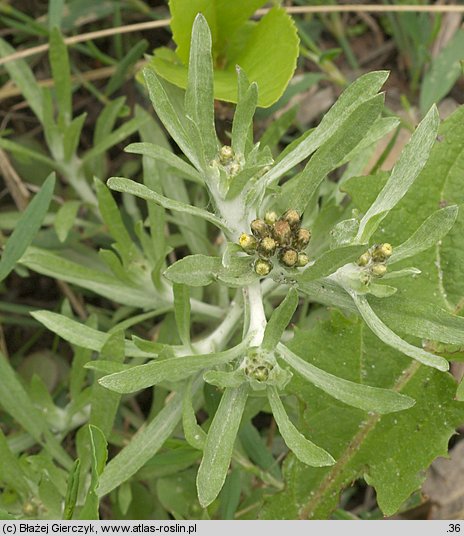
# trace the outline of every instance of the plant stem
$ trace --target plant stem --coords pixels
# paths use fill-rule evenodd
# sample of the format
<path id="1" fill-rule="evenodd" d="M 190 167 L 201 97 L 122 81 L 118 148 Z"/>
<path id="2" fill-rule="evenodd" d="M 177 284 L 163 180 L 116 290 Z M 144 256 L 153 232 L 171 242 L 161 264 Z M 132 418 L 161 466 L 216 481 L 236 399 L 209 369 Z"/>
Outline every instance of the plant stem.
<path id="1" fill-rule="evenodd" d="M 266 318 L 263 305 L 263 299 L 261 286 L 259 282 L 257 282 L 245 288 L 244 289 L 244 297 L 248 300 L 250 319 L 248 330 L 248 333 L 251 337 L 250 346 L 259 346 L 262 342 L 267 321 Z"/>

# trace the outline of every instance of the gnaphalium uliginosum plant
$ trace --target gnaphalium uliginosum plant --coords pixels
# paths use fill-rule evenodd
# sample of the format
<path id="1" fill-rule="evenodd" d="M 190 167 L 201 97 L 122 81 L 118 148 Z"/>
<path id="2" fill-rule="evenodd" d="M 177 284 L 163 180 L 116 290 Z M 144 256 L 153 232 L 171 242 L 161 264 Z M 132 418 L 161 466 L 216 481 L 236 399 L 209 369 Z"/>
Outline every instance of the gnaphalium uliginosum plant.
<path id="1" fill-rule="evenodd" d="M 169 357 L 108 374 L 99 380 L 102 386 L 120 393 L 134 392 L 166 380 L 175 381 L 188 380 L 183 401 L 182 420 L 186 439 L 194 447 L 204 451 L 197 478 L 198 497 L 204 508 L 215 500 L 225 482 L 242 416 L 249 397 L 266 396 L 280 432 L 290 450 L 304 463 L 316 467 L 335 464 L 333 456 L 303 435 L 289 419 L 281 399 L 290 378 L 296 373 L 337 400 L 354 407 L 379 414 L 401 411 L 414 406 L 414 399 L 394 391 L 352 382 L 328 373 L 303 360 L 290 350 L 281 339 L 298 306 L 300 292 L 310 296 L 312 286 L 322 282 L 326 287 L 350 297 L 369 328 L 385 343 L 423 364 L 446 372 L 449 364 L 445 359 L 406 342 L 383 323 L 370 306 L 367 296 L 388 297 L 397 290 L 390 283 L 396 279 L 419 274 L 414 267 L 394 271 L 395 264 L 431 246 L 447 233 L 456 219 L 457 209 L 454 205 L 437 211 L 403 244 L 371 244 L 370 239 L 388 213 L 406 193 L 425 164 L 437 134 L 439 121 L 436 109 L 432 108 L 417 128 L 376 199 L 364 214 L 341 222 L 332 230 L 330 247 L 315 258 L 306 250 L 311 233 L 303 224 L 312 215 L 305 211 L 327 174 L 342 163 L 347 155 L 362 143 L 363 138 L 383 109 L 383 95 L 378 93 L 387 76 L 384 71 L 363 75 L 345 91 L 317 128 L 291 146 L 281 158 L 274 161 L 268 148 L 253 143 L 252 124 L 258 89 L 238 67 L 238 101 L 233 122 L 230 145 L 221 146 L 216 135 L 214 122 L 211 36 L 205 19 L 198 14 L 193 26 L 187 90 L 185 94 L 185 115 L 180 113 L 152 69 L 144 72 L 147 88 L 158 116 L 192 165 L 157 146 L 145 143 L 129 145 L 127 151 L 155 158 L 165 162 L 193 181 L 204 184 L 209 194 L 213 212 L 170 199 L 138 183 L 122 178 L 111 178 L 107 184 L 113 190 L 130 193 L 174 211 L 186 212 L 214 224 L 225 238 L 221 258 L 194 254 L 177 261 L 166 270 L 164 284 L 173 297 L 183 347 L 172 347 Z M 189 331 L 190 304 L 187 287 L 204 286 L 214 281 L 237 290 L 227 314 L 217 328 L 204 340 L 191 341 Z M 222 397 L 207 434 L 196 422 L 192 399 L 204 381 L 223 389 Z M 283 290 L 286 297 L 267 320 L 262 301 L 277 289 Z M 296 165 L 313 154 L 303 171 L 279 187 L 279 180 Z M 243 330 L 242 342 L 228 349 L 229 341 L 241 325 Z M 106 493 L 115 486 L 102 484 Z"/>

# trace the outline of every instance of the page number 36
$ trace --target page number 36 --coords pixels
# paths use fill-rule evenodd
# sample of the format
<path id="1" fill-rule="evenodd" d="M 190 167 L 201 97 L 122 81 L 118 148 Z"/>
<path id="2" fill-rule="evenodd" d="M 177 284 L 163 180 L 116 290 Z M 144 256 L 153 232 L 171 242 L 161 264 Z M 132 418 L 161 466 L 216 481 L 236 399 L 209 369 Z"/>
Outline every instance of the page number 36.
<path id="1" fill-rule="evenodd" d="M 450 533 L 458 533 L 461 531 L 461 527 L 460 524 L 450 524 L 449 523 L 447 532 Z"/>

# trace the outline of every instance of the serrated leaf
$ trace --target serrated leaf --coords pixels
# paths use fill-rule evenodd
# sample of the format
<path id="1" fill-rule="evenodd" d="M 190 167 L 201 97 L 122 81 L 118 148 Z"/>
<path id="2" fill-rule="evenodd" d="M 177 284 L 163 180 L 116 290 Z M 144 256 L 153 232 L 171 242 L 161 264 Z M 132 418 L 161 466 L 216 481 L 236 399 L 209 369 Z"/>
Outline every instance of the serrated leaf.
<path id="1" fill-rule="evenodd" d="M 261 347 L 265 350 L 274 350 L 281 338 L 284 331 L 287 327 L 298 305 L 298 295 L 295 289 L 291 288 L 286 296 L 279 306 L 273 312 L 266 326 Z"/>
<path id="2" fill-rule="evenodd" d="M 408 365 L 408 359 L 379 341 L 360 321 L 348 319 L 335 312 L 330 320 L 316 323 L 310 331 L 298 331 L 290 344 L 292 351 L 303 357 L 313 365 L 353 381 L 362 381 L 406 395 L 416 400 L 415 407 L 389 415 L 374 415 L 341 405 L 296 375 L 286 389 L 301 399 L 303 409 L 299 416 L 302 428 L 311 431 L 311 439 L 331 453 L 337 461 L 334 466 L 327 468 L 309 468 L 291 456 L 286 459 L 284 470 L 285 490 L 267 499 L 261 514 L 265 519 L 329 519 L 338 502 L 341 491 L 363 475 L 375 488 L 379 505 L 385 515 L 393 515 L 410 495 L 420 487 L 427 468 L 435 457 L 446 455 L 449 439 L 464 417 L 463 406 L 454 401 L 455 383 L 451 376 L 415 363 Z M 307 348 L 313 348 L 315 352 L 308 352 Z"/>
<path id="3" fill-rule="evenodd" d="M 224 484 L 231 459 L 235 441 L 248 395 L 248 386 L 244 384 L 237 388 L 230 388 L 225 390 L 218 408 L 211 424 L 205 444 L 201 463 L 198 471 L 197 480 L 198 497 L 201 505 L 206 508 L 218 495 Z"/>
<path id="4" fill-rule="evenodd" d="M 33 240 L 36 234 L 40 228 L 52 199 L 55 183 L 55 175 L 51 174 L 44 183 L 40 191 L 30 203 L 22 215 L 13 232 L 5 245 L 0 262 L 0 281 L 6 278 Z"/>
<path id="5" fill-rule="evenodd" d="M 285 442 L 289 448 L 295 455 L 302 462 L 313 467 L 318 467 L 332 465 L 336 462 L 330 454 L 310 441 L 301 434 L 291 422 L 280 399 L 277 389 L 274 387 L 268 387 L 268 397 L 272 411 L 280 432 Z"/>

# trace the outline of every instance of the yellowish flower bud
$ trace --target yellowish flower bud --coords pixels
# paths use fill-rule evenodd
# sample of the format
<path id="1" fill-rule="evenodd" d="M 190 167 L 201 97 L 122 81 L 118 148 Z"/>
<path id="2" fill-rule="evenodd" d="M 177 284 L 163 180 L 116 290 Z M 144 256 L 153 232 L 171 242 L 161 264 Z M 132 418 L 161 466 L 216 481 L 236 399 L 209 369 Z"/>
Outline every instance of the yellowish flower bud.
<path id="1" fill-rule="evenodd" d="M 280 263 L 287 267 L 292 267 L 296 265 L 298 260 L 298 252 L 295 250 L 291 248 L 283 248 L 285 249 L 281 250 L 280 257 Z"/>
<path id="2" fill-rule="evenodd" d="M 257 247 L 257 250 L 258 254 L 262 256 L 267 258 L 272 256 L 275 253 L 277 245 L 276 241 L 272 238 L 270 237 L 264 237 L 259 243 Z"/>
<path id="3" fill-rule="evenodd" d="M 250 227 L 252 232 L 254 236 L 258 238 L 262 238 L 270 236 L 271 232 L 271 231 L 270 227 L 266 224 L 264 220 L 260 219 L 256 219 L 251 222 Z"/>
<path id="4" fill-rule="evenodd" d="M 357 264 L 360 266 L 365 266 L 370 262 L 371 258 L 370 254 L 367 252 L 366 252 L 360 256 L 357 261 Z"/>
<path id="5" fill-rule="evenodd" d="M 311 233 L 308 229 L 302 228 L 301 228 L 296 231 L 292 244 L 295 249 L 300 250 L 304 249 L 308 244 L 311 238 Z"/>
<path id="6" fill-rule="evenodd" d="M 267 211 L 265 215 L 264 220 L 268 225 L 272 225 L 277 221 L 278 217 L 276 212 L 274 211 Z"/>
<path id="7" fill-rule="evenodd" d="M 229 146 L 225 145 L 221 147 L 219 154 L 219 159 L 222 164 L 226 164 L 230 162 L 234 157 L 234 153 L 233 149 Z"/>
<path id="8" fill-rule="evenodd" d="M 298 253 L 297 264 L 298 267 L 302 267 L 306 266 L 309 262 L 309 256 L 304 253 Z"/>
<path id="9" fill-rule="evenodd" d="M 257 274 L 262 277 L 267 276 L 270 272 L 271 271 L 273 266 L 271 262 L 268 260 L 259 258 L 255 261 L 254 265 L 254 269 Z"/>
<path id="10" fill-rule="evenodd" d="M 382 243 L 384 244 L 377 245 L 374 249 L 372 253 L 372 258 L 373 256 L 374 261 L 378 261 L 383 262 L 387 260 L 392 254 L 393 250 L 391 244 L 387 243 Z"/>
<path id="11" fill-rule="evenodd" d="M 371 269 L 372 274 L 376 277 L 382 277 L 386 274 L 387 270 L 387 267 L 383 264 L 375 264 Z"/>
<path id="12" fill-rule="evenodd" d="M 290 245 L 292 237 L 291 229 L 289 223 L 284 220 L 280 219 L 275 222 L 273 229 L 273 234 L 274 238 L 278 243 L 279 245 L 284 246 Z"/>
<path id="13" fill-rule="evenodd" d="M 293 209 L 290 209 L 286 211 L 282 217 L 283 220 L 287 221 L 292 229 L 296 229 L 300 224 L 300 217 L 297 211 Z"/>
<path id="14" fill-rule="evenodd" d="M 252 253 L 256 250 L 258 242 L 257 240 L 254 236 L 244 233 L 242 233 L 239 239 L 239 244 L 245 252 L 250 253 Z"/>

